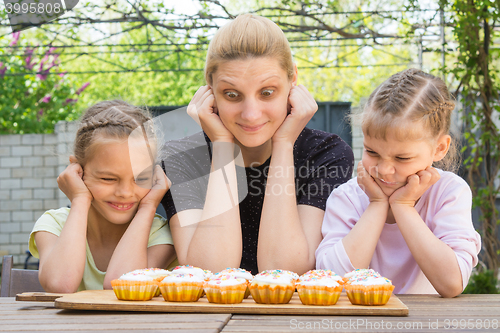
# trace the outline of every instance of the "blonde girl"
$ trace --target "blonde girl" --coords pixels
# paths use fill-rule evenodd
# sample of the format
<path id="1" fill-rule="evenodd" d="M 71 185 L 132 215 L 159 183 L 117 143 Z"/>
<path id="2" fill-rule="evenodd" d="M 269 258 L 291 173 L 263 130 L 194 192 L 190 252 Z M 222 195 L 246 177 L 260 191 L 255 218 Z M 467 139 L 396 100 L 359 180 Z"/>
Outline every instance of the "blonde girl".
<path id="1" fill-rule="evenodd" d="M 29 247 L 33 255 L 40 258 L 39 281 L 46 291 L 65 293 L 88 289 L 111 289 L 110 281 L 129 271 L 150 267 L 166 267 L 175 257 L 170 232 L 165 220 L 154 212 L 168 187 L 168 180 L 159 166 L 155 166 L 155 141 L 150 119 L 143 110 L 118 100 L 101 102 L 89 108 L 81 119 L 74 146 L 74 155 L 70 156 L 70 164 L 57 178 L 58 185 L 71 202 L 71 207 L 47 211 L 38 219 L 30 236 Z"/>
<path id="2" fill-rule="evenodd" d="M 443 81 L 431 75 L 415 69 L 409 69 L 392 76 L 378 87 L 370 96 L 361 117 L 361 124 L 364 136 L 364 150 L 362 160 L 358 165 L 358 174 L 356 178 L 334 190 L 328 200 L 322 228 L 323 239 L 316 252 L 317 267 L 331 269 L 340 274 L 359 268 L 372 268 L 393 281 L 396 293 L 438 293 L 444 297 L 453 297 L 461 293 L 467 284 L 472 269 L 478 262 L 477 255 L 480 250 L 480 238 L 472 225 L 471 210 L 472 198 L 470 189 L 465 181 L 453 173 L 432 167 L 453 168 L 454 153 L 450 151 L 451 142 L 450 131 L 451 114 L 455 105 Z"/>

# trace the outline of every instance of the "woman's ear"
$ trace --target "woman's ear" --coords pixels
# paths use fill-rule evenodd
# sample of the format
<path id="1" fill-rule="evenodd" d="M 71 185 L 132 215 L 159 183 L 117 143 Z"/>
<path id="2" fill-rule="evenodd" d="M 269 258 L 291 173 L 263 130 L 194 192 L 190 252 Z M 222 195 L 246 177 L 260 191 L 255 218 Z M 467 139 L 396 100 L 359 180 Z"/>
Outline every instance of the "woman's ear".
<path id="1" fill-rule="evenodd" d="M 293 65 L 294 68 L 293 69 L 294 72 L 292 80 L 292 86 L 296 86 L 297 85 L 298 77 L 298 70 L 297 65 L 295 62 Z"/>
<path id="2" fill-rule="evenodd" d="M 438 139 L 434 154 L 434 157 L 433 161 L 435 162 L 439 161 L 445 157 L 449 149 L 451 142 L 451 136 L 449 135 L 443 135 Z"/>
<path id="3" fill-rule="evenodd" d="M 75 156 L 74 155 L 70 155 L 69 158 L 69 162 L 72 163 L 76 163 L 78 162 Z"/>

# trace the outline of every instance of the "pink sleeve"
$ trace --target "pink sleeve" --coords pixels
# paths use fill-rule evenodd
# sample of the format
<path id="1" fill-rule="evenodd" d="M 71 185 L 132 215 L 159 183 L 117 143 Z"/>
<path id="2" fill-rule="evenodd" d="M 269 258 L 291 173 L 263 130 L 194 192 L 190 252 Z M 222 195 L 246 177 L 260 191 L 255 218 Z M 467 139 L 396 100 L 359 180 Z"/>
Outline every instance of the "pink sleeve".
<path id="1" fill-rule="evenodd" d="M 316 257 L 316 269 L 329 269 L 342 276 L 346 273 L 352 271 L 354 268 L 347 254 L 343 245 L 342 240 L 350 231 L 359 219 L 363 210 L 358 199 L 365 194 L 357 190 L 361 191 L 358 187 L 356 179 L 353 179 L 334 190 L 330 195 L 327 201 L 325 213 L 322 228 L 323 239 L 320 244 L 315 253 Z"/>
<path id="2" fill-rule="evenodd" d="M 457 177 L 453 177 L 441 187 L 442 190 L 434 196 L 429 197 L 430 202 L 436 202 L 434 215 L 432 221 L 428 221 L 429 226 L 437 237 L 451 248 L 455 253 L 462 276 L 463 288 L 467 286 L 471 273 L 472 269 L 478 262 L 478 254 L 481 248 L 481 240 L 479 235 L 475 230 L 472 221 L 471 209 L 472 205 L 472 194 L 470 189 L 466 182 Z"/>

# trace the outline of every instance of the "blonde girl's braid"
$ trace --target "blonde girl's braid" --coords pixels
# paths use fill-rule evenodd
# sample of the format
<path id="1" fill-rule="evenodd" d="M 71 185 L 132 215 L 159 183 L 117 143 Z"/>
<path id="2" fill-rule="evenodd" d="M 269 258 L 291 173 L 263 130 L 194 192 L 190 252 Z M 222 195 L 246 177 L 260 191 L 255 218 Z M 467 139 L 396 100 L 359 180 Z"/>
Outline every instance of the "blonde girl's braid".
<path id="1" fill-rule="evenodd" d="M 455 104 L 445 84 L 441 79 L 417 69 L 407 69 L 392 76 L 380 85 L 370 96 L 361 117 L 361 126 L 364 134 L 385 139 L 389 132 L 401 140 L 416 139 L 436 139 L 442 135 L 450 134 L 451 117 Z M 460 158 L 455 140 L 452 140 L 452 144 L 446 157 L 434 165 L 445 170 L 453 171 L 457 169 Z M 423 127 L 414 125 L 419 122 Z M 424 128 L 424 133 L 418 129 Z"/>
<path id="2" fill-rule="evenodd" d="M 126 139 L 136 128 L 141 127 L 147 137 L 152 138 L 155 142 L 155 135 L 151 119 L 147 111 L 139 108 L 120 100 L 114 100 L 100 102 L 91 107 L 85 112 L 80 121 L 80 126 L 77 132 L 74 147 L 74 154 L 80 164 L 84 165 L 92 154 L 96 144 L 99 140 L 104 138 L 117 139 Z"/>

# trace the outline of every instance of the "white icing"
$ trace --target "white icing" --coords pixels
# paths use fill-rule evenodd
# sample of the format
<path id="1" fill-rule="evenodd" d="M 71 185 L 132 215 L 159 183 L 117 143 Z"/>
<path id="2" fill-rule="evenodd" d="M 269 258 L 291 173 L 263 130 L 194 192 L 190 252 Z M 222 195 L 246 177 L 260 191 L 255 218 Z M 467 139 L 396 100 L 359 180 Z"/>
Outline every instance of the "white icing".
<path id="1" fill-rule="evenodd" d="M 198 276 L 197 276 L 190 274 L 178 274 L 172 273 L 164 278 L 161 282 L 204 282 L 204 279 Z"/>
<path id="2" fill-rule="evenodd" d="M 365 286 L 374 285 L 390 285 L 391 283 L 386 279 L 382 277 L 368 277 L 368 278 L 358 281 L 353 281 L 349 283 L 352 285 L 361 285 Z"/>
<path id="3" fill-rule="evenodd" d="M 119 280 L 136 281 L 152 281 L 154 280 L 153 277 L 141 274 L 136 274 L 131 272 L 129 273 L 123 274 L 119 279 Z"/>
<path id="4" fill-rule="evenodd" d="M 207 271 L 206 272 L 202 269 L 197 267 L 189 267 L 181 266 L 178 268 L 174 268 L 172 272 L 174 274 L 191 274 L 197 276 L 198 276 L 203 279 L 205 279 L 211 276 L 212 274 L 211 272 Z"/>
<path id="5" fill-rule="evenodd" d="M 253 275 L 249 272 L 244 271 L 240 270 L 229 272 L 226 270 L 224 270 L 220 272 L 213 275 L 215 277 L 213 278 L 218 277 L 222 275 L 228 275 L 233 276 L 237 278 L 242 278 L 248 280 L 246 281 L 250 281 L 253 279 Z"/>
<path id="6" fill-rule="evenodd" d="M 220 279 L 215 278 L 210 280 L 206 283 L 209 285 L 218 286 L 230 286 L 243 284 L 247 283 L 247 280 L 243 278 L 238 278 Z"/>
<path id="7" fill-rule="evenodd" d="M 325 277 L 322 278 L 320 278 L 308 280 L 304 280 L 297 283 L 297 285 L 310 286 L 320 286 L 333 287 L 337 287 L 341 285 L 335 280 L 331 278 Z"/>

